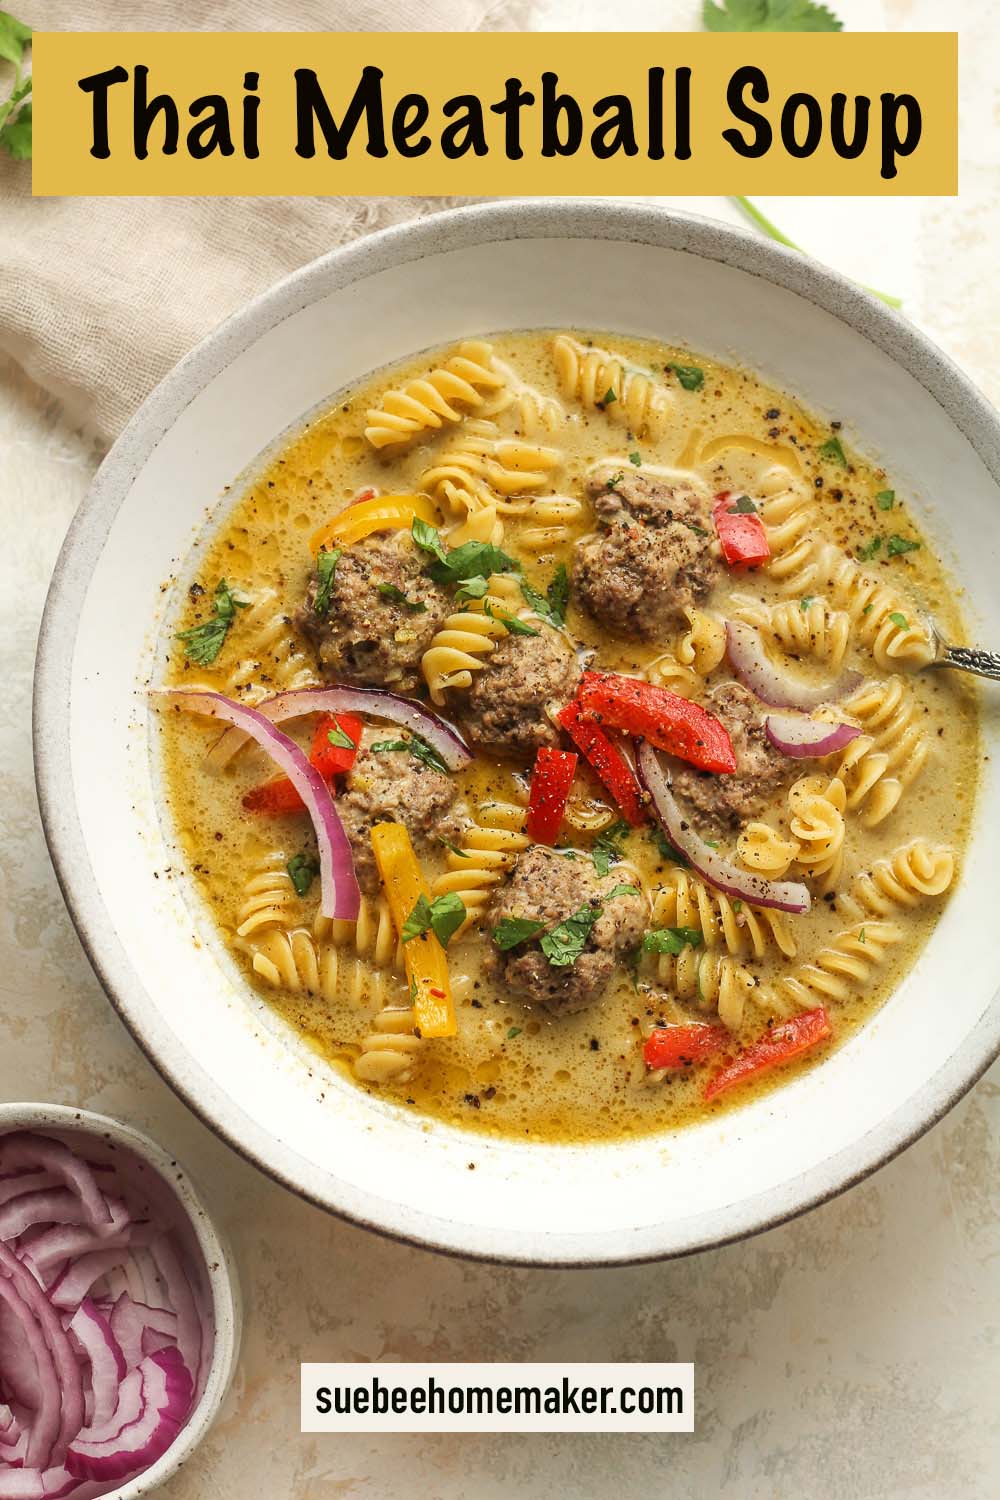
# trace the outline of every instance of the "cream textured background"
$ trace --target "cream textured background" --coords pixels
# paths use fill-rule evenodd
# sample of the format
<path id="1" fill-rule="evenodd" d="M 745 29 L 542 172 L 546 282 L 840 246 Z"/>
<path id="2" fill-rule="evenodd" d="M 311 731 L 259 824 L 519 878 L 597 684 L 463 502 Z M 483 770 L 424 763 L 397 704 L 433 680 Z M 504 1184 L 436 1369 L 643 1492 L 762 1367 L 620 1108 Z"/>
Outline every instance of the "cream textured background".
<path id="1" fill-rule="evenodd" d="M 996 1067 L 932 1134 L 866 1183 L 802 1219 L 744 1244 L 666 1265 L 612 1271 L 530 1272 L 463 1263 L 392 1244 L 329 1219 L 266 1181 L 215 1140 L 165 1088 L 126 1035 L 94 981 L 65 913 L 45 852 L 32 787 L 29 728 L 32 657 L 45 590 L 66 527 L 100 456 L 11 365 L 0 366 L 0 673 L 6 705 L 0 720 L 0 1098 L 58 1099 L 117 1114 L 152 1132 L 190 1164 L 235 1242 L 248 1304 L 244 1357 L 221 1421 L 186 1470 L 162 1492 L 168 1500 L 396 1500 L 520 1500 L 524 1497 L 722 1497 L 726 1500 L 992 1500 L 1000 1491 L 997 1402 L 1000 1355 L 998 1198 L 1000 1071 Z M 937 202 L 795 201 L 765 204 L 786 230 L 843 270 L 906 296 L 908 310 L 1000 403 L 1000 373 L 993 364 L 1000 321 L 998 154 L 1000 150 L 1000 3 L 833 0 L 851 27 L 960 27 L 963 40 L 963 169 L 961 198 Z M 297 1369 L 300 1359 L 695 1359 L 698 1427 L 694 1436 L 300 1437 L 297 1431 Z M 693 26 L 696 5 L 642 0 L 614 0 L 615 25 Z M 547 28 L 605 26 L 609 9 L 570 0 L 546 0 Z M 715 199 L 685 205 L 722 217 L 732 212 Z"/>

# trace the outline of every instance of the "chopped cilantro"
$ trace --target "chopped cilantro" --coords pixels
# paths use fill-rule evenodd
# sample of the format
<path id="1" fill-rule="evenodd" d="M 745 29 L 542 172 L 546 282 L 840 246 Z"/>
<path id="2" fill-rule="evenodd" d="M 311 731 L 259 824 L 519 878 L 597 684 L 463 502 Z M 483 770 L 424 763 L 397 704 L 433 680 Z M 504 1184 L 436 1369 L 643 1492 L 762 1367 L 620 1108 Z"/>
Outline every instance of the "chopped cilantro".
<path id="1" fill-rule="evenodd" d="M 602 402 L 598 403 L 598 404 L 606 407 L 616 402 L 617 398 L 616 392 L 613 388 L 609 388 L 604 397 Z"/>
<path id="2" fill-rule="evenodd" d="M 298 896 L 303 897 L 308 893 L 313 881 L 319 872 L 319 864 L 317 860 L 300 852 L 292 857 L 286 865 L 287 872 Z"/>
<path id="3" fill-rule="evenodd" d="M 683 388 L 688 391 L 695 391 L 700 389 L 704 382 L 704 370 L 700 367 L 670 362 L 665 368 L 672 370 Z"/>
<path id="4" fill-rule="evenodd" d="M 542 936 L 540 946 L 551 967 L 566 967 L 574 963 L 582 952 L 589 936 L 601 912 L 600 903 L 586 902 L 567 918 Z"/>
<path id="5" fill-rule="evenodd" d="M 420 737 L 414 734 L 408 739 L 401 739 L 381 741 L 371 745 L 372 752 L 401 751 L 407 752 L 430 768 L 447 774 L 448 767 L 436 750 Z"/>
<path id="6" fill-rule="evenodd" d="M 877 506 L 880 511 L 887 511 L 893 508 L 895 501 L 895 492 L 892 490 L 885 490 L 875 495 L 876 502 Z"/>
<path id="7" fill-rule="evenodd" d="M 676 519 L 681 519 L 684 525 L 695 534 L 702 537 L 706 537 L 710 534 L 708 530 L 693 522 L 676 516 Z"/>
<path id="8" fill-rule="evenodd" d="M 482 599 L 488 591 L 488 578 L 478 575 L 463 581 L 456 593 L 455 598 L 456 602 L 463 602 L 470 599 Z"/>
<path id="9" fill-rule="evenodd" d="M 616 471 L 606 482 L 606 487 L 609 491 L 613 491 L 616 487 L 625 477 L 624 471 Z"/>
<path id="10" fill-rule="evenodd" d="M 622 841 L 630 831 L 629 825 L 623 820 L 618 820 L 598 835 L 591 851 L 591 857 L 597 874 L 603 878 L 609 873 L 610 866 L 625 857 Z"/>
<path id="11" fill-rule="evenodd" d="M 453 550 L 446 550 L 438 530 L 415 516 L 410 530 L 415 544 L 434 559 L 428 566 L 429 575 L 438 583 L 449 585 L 480 577 L 487 578 L 494 573 L 521 572 L 521 564 L 493 544 L 476 541 L 467 542 Z"/>
<path id="12" fill-rule="evenodd" d="M 409 599 L 405 593 L 395 585 L 390 583 L 378 583 L 377 588 L 379 594 L 391 601 L 403 604 L 410 612 L 415 613 L 426 612 L 428 606 L 422 601 Z"/>
<path id="13" fill-rule="evenodd" d="M 871 560 L 880 551 L 883 539 L 881 535 L 876 535 L 871 541 L 863 546 L 858 548 L 858 556 L 860 560 L 865 561 Z"/>
<path id="14" fill-rule="evenodd" d="M 330 606 L 336 567 L 342 553 L 342 549 L 334 549 L 329 551 L 323 550 L 318 555 L 316 564 L 317 586 L 313 607 L 316 614 L 323 616 L 327 614 Z"/>
<path id="15" fill-rule="evenodd" d="M 839 437 L 833 436 L 824 442 L 818 449 L 819 456 L 823 459 L 837 462 L 843 467 L 848 467 L 848 462 Z"/>
<path id="16" fill-rule="evenodd" d="M 631 463 L 636 466 L 641 466 L 642 462 L 642 457 L 641 453 L 637 451 L 632 451 L 628 456 Z"/>
<path id="17" fill-rule="evenodd" d="M 525 918 L 509 917 L 501 919 L 492 934 L 494 942 L 502 951 L 506 951 L 537 936 L 544 928 L 544 923 Z"/>
<path id="18" fill-rule="evenodd" d="M 750 498 L 746 495 L 742 495 L 736 500 L 734 504 L 728 507 L 728 514 L 758 514 L 758 508 Z"/>
<path id="19" fill-rule="evenodd" d="M 859 932 L 859 942 L 865 945 L 866 941 L 866 932 L 864 927 L 862 927 Z"/>
<path id="20" fill-rule="evenodd" d="M 887 547 L 887 554 L 889 558 L 917 550 L 922 546 L 920 542 L 907 539 L 895 534 L 889 537 Z"/>
<path id="21" fill-rule="evenodd" d="M 217 658 L 238 610 L 247 607 L 249 601 L 240 599 L 233 594 L 226 581 L 221 579 L 214 590 L 212 618 L 177 634 L 177 638 L 183 642 L 186 656 L 199 666 L 211 666 Z"/>
<path id="22" fill-rule="evenodd" d="M 703 842 L 709 847 L 713 849 L 718 849 L 719 845 L 718 841 L 709 839 L 703 839 Z"/>
<path id="23" fill-rule="evenodd" d="M 564 625 L 569 596 L 569 578 L 566 564 L 559 564 L 548 586 L 544 596 L 522 579 L 520 583 L 522 593 L 526 601 L 534 611 L 556 628 L 560 628 Z"/>
<path id="24" fill-rule="evenodd" d="M 901 612 L 892 612 L 889 616 L 890 621 L 900 629 L 905 630 L 909 628 L 908 620 Z"/>
<path id="25" fill-rule="evenodd" d="M 511 634 L 537 637 L 540 633 L 538 630 L 517 617 L 495 607 L 487 600 L 484 604 L 484 612 L 490 618 L 502 624 Z"/>
<path id="26" fill-rule="evenodd" d="M 467 917 L 466 906 L 457 892 L 449 892 L 430 901 L 421 893 L 403 926 L 401 936 L 403 943 L 410 942 L 430 929 L 443 947 L 447 947 L 451 939 Z"/>
<path id="27" fill-rule="evenodd" d="M 328 742 L 333 746 L 348 749 L 357 749 L 356 742 L 352 740 L 342 728 L 335 716 L 332 716 L 333 728 L 328 731 Z"/>
<path id="28" fill-rule="evenodd" d="M 680 927 L 650 929 L 645 933 L 642 942 L 643 952 L 673 955 L 679 955 L 685 946 L 698 947 L 703 943 L 703 932 L 699 929 Z"/>
<path id="29" fill-rule="evenodd" d="M 32 76 L 22 77 L 24 55 L 32 40 L 31 28 L 4 11 L 0 11 L 0 58 L 12 64 L 14 68 L 13 90 L 0 105 L 0 144 L 14 160 L 29 160 L 32 155 L 32 103 L 27 99 L 32 90 Z"/>
<path id="30" fill-rule="evenodd" d="M 513 1026 L 507 1030 L 507 1040 L 513 1039 L 522 1034 L 522 1028 Z"/>
<path id="31" fill-rule="evenodd" d="M 814 601 L 815 596 L 803 596 L 800 600 L 800 608 L 802 612 L 807 612 Z"/>
<path id="32" fill-rule="evenodd" d="M 687 866 L 690 862 L 685 855 L 674 847 L 660 828 L 656 827 L 649 832 L 648 837 L 656 847 L 661 857 L 672 862 Z"/>
<path id="33" fill-rule="evenodd" d="M 438 841 L 451 853 L 457 857 L 464 859 L 468 859 L 472 857 L 469 852 L 460 848 L 442 836 L 437 834 Z"/>

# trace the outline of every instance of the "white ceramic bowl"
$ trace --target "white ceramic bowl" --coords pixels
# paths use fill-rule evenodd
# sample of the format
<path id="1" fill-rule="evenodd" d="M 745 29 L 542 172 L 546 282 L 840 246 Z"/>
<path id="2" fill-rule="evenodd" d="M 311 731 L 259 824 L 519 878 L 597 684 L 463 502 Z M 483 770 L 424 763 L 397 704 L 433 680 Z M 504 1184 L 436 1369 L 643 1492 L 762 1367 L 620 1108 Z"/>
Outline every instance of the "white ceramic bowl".
<path id="1" fill-rule="evenodd" d="M 222 490 L 317 404 L 382 364 L 434 344 L 500 329 L 573 325 L 655 336 L 748 364 L 822 413 L 841 419 L 852 442 L 885 463 L 968 594 L 966 604 L 982 642 L 1000 644 L 997 520 L 1000 432 L 997 416 L 960 372 L 909 323 L 845 280 L 802 256 L 709 221 L 635 205 L 567 201 L 495 204 L 441 215 L 369 238 L 309 265 L 220 327 L 160 385 L 114 447 L 70 531 L 51 589 L 40 642 L 36 698 L 36 764 L 42 811 L 53 857 L 78 931 L 111 998 L 146 1053 L 190 1105 L 237 1149 L 299 1193 L 360 1223 L 440 1249 L 526 1263 L 606 1263 L 679 1254 L 750 1233 L 802 1210 L 854 1182 L 913 1140 L 966 1090 L 1000 1049 L 992 832 L 1000 817 L 1000 755 L 987 763 L 974 838 L 959 884 L 927 951 L 878 1017 L 823 1065 L 738 1111 L 673 1136 L 587 1147 L 549 1147 L 486 1139 L 424 1121 L 361 1093 L 305 1050 L 241 981 L 182 878 L 155 878 L 173 860 L 158 819 L 155 747 L 142 690 L 154 675 L 154 647 L 172 603 L 160 584 L 176 571 L 190 578 L 192 545 L 227 505 Z M 986 731 L 995 752 L 996 719 Z"/>
<path id="2" fill-rule="evenodd" d="M 213 1423 L 231 1382 L 239 1351 L 241 1315 L 239 1284 L 233 1256 L 183 1166 L 147 1136 L 121 1121 L 87 1110 L 41 1103 L 0 1103 L 0 1136 L 19 1129 L 52 1135 L 72 1146 L 85 1142 L 89 1160 L 113 1163 L 127 1181 L 131 1177 L 141 1189 L 144 1168 L 152 1168 L 178 1203 L 177 1225 L 183 1234 L 186 1221 L 189 1252 L 203 1260 L 214 1325 L 213 1359 L 201 1396 L 174 1442 L 159 1460 L 131 1480 L 108 1491 L 107 1500 L 134 1500 L 151 1493 L 181 1468 Z"/>

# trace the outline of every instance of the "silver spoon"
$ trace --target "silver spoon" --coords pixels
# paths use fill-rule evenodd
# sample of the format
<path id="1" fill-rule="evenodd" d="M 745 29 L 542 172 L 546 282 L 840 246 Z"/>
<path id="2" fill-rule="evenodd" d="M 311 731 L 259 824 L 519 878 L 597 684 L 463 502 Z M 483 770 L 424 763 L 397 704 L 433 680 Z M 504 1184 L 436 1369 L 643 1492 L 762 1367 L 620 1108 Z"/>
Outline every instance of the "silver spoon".
<path id="1" fill-rule="evenodd" d="M 1000 680 L 1000 653 L 973 647 L 951 645 L 945 642 L 933 622 L 929 622 L 935 653 L 934 659 L 927 664 L 928 668 L 951 668 L 969 672 L 982 677 Z"/>

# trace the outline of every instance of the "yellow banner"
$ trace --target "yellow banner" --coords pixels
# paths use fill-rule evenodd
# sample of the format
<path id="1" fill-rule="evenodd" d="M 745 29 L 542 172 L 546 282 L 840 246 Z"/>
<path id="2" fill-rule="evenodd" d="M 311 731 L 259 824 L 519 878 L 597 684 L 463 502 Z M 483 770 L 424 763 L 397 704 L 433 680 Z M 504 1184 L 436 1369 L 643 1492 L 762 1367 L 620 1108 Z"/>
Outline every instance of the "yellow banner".
<path id="1" fill-rule="evenodd" d="M 36 33 L 34 39 L 34 192 L 64 195 L 392 195 L 941 194 L 957 192 L 957 37 L 953 34 L 727 34 L 199 33 Z"/>

